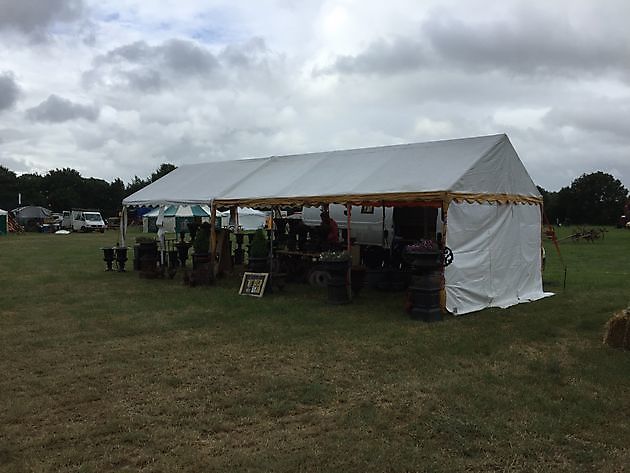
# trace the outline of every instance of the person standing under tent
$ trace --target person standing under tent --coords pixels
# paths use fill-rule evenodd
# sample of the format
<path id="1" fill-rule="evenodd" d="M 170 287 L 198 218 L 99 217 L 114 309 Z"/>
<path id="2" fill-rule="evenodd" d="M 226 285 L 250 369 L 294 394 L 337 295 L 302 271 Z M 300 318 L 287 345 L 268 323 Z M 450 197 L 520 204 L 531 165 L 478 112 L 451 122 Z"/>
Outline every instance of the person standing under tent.
<path id="1" fill-rule="evenodd" d="M 322 222 L 320 227 L 321 229 L 323 242 L 324 242 L 328 249 L 333 249 L 337 247 L 339 243 L 339 237 L 338 226 L 334 219 L 331 218 L 329 213 L 327 210 L 323 210 L 320 215 L 321 221 Z"/>

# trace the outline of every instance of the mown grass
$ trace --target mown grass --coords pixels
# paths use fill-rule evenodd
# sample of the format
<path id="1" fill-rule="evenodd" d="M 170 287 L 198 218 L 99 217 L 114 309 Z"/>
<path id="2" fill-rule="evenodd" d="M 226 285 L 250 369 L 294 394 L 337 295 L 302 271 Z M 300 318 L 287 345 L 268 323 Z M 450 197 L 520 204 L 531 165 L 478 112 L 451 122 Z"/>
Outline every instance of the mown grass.
<path id="1" fill-rule="evenodd" d="M 552 246 L 547 245 L 546 287 L 557 296 L 504 310 L 494 309 L 433 324 L 414 323 L 403 312 L 403 294 L 364 293 L 349 306 L 327 306 L 325 291 L 297 285 L 259 300 L 237 295 L 238 277 L 226 278 L 213 287 L 190 289 L 176 280 L 141 280 L 136 273 L 105 273 L 99 247 L 116 242 L 116 234 L 12 235 L 0 240 L 0 471 L 39 471 L 463 471 L 626 471 L 630 462 L 630 354 L 602 345 L 604 321 L 630 301 L 630 232 L 611 228 L 604 241 L 560 244 L 568 267 L 566 291 L 562 289 L 563 272 Z"/>

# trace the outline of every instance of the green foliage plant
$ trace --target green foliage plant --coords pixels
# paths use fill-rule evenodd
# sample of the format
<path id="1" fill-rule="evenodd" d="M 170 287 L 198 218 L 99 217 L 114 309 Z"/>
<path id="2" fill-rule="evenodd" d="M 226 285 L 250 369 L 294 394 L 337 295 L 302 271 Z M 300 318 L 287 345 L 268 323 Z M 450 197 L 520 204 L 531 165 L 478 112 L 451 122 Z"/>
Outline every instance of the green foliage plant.
<path id="1" fill-rule="evenodd" d="M 332 251 L 326 251 L 321 253 L 319 257 L 319 261 L 326 262 L 346 262 L 351 259 L 350 254 L 346 251 L 336 251 L 330 250 Z"/>
<path id="2" fill-rule="evenodd" d="M 249 257 L 254 258 L 266 258 L 269 252 L 268 243 L 263 230 L 259 228 L 253 235 L 253 239 L 251 244 Z"/>
<path id="3" fill-rule="evenodd" d="M 195 236 L 193 243 L 193 249 L 196 254 L 204 254 L 209 252 L 210 246 L 210 225 L 205 221 L 199 228 Z"/>

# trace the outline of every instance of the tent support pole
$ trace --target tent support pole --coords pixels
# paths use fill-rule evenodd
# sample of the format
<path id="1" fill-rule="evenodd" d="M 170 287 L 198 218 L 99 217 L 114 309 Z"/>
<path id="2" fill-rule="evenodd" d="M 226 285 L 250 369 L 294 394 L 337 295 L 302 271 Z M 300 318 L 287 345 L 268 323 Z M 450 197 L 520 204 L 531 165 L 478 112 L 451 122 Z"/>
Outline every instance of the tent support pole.
<path id="1" fill-rule="evenodd" d="M 158 229 L 157 233 L 159 242 L 160 254 L 160 265 L 163 269 L 165 262 L 165 250 L 166 252 L 165 243 L 164 216 L 165 208 L 165 204 L 160 204 L 159 211 L 156 223 Z"/>
<path id="2" fill-rule="evenodd" d="M 212 201 L 211 206 L 211 212 L 210 227 L 211 225 L 210 234 L 211 245 L 210 258 L 210 276 L 213 281 L 216 275 L 215 272 L 215 266 L 217 247 L 216 221 L 216 206 L 214 201 Z"/>
<path id="3" fill-rule="evenodd" d="M 234 227 L 234 228 L 235 233 L 238 229 L 239 224 L 238 219 L 238 206 L 233 206 L 231 207 L 230 208 L 230 216 L 229 225 Z"/>
<path id="4" fill-rule="evenodd" d="M 352 299 L 351 281 L 352 267 L 352 255 L 351 251 L 352 247 L 351 238 L 351 222 L 352 206 L 351 202 L 346 204 L 347 222 L 347 230 L 346 234 L 347 244 L 347 251 L 350 258 L 350 264 L 348 268 L 347 277 L 347 282 L 348 286 L 347 288 L 350 300 Z"/>
<path id="5" fill-rule="evenodd" d="M 442 203 L 442 218 L 443 222 L 442 231 L 442 245 L 445 246 L 447 245 L 447 224 L 448 208 L 450 204 L 451 200 L 446 198 Z M 445 268 L 442 268 L 441 284 L 440 291 L 440 306 L 442 313 L 447 313 L 446 304 L 446 292 L 445 287 L 446 283 L 445 276 Z"/>
<path id="6" fill-rule="evenodd" d="M 127 222 L 128 220 L 127 207 L 126 205 L 122 207 L 120 226 L 119 246 L 123 249 L 126 245 Z"/>

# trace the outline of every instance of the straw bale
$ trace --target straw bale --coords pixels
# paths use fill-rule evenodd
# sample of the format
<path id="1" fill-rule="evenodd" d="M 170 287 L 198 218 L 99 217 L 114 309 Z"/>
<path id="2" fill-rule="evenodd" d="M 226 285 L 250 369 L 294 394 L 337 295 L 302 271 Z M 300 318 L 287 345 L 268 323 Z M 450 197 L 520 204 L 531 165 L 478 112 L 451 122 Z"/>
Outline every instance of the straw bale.
<path id="1" fill-rule="evenodd" d="M 604 343 L 612 347 L 630 350 L 630 307 L 613 315 L 613 316 L 606 324 L 606 328 L 604 338 Z"/>

